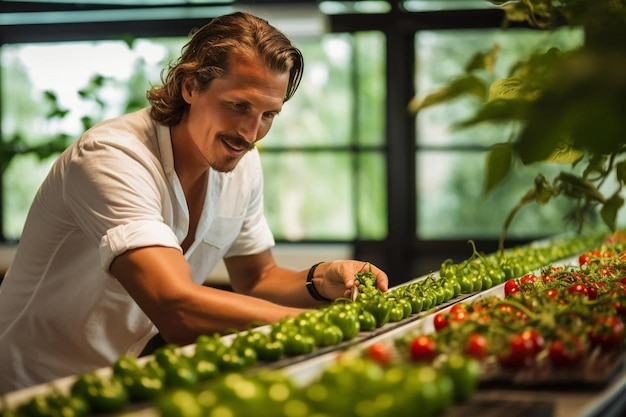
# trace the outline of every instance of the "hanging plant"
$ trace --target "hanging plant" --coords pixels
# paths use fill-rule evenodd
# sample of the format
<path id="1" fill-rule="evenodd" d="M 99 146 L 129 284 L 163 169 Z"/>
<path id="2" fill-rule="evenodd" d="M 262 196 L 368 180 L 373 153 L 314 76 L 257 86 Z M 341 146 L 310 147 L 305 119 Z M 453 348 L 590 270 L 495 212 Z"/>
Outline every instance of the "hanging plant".
<path id="1" fill-rule="evenodd" d="M 600 0 L 592 2 L 585 0 L 531 0 L 505 1 L 487 0 L 505 10 L 504 28 L 512 22 L 524 21 L 534 28 L 552 30 L 564 25 L 582 26 L 585 33 L 585 44 L 575 50 L 563 51 L 555 49 L 534 53 L 517 63 L 506 78 L 489 83 L 477 76 L 476 71 L 491 68 L 499 50 L 497 46 L 486 53 L 477 53 L 463 75 L 424 97 L 415 97 L 409 104 L 409 111 L 414 114 L 427 107 L 440 104 L 468 94 L 484 98 L 484 102 L 472 117 L 457 124 L 455 128 L 465 128 L 482 123 L 509 123 L 516 127 L 514 136 L 492 146 L 486 158 L 483 194 L 487 194 L 500 185 L 518 160 L 524 165 L 548 163 L 563 164 L 563 170 L 551 180 L 540 174 L 535 178 L 533 186 L 512 209 L 503 226 L 499 244 L 502 250 L 508 228 L 521 208 L 532 203 L 542 205 L 561 195 L 575 202 L 574 207 L 566 217 L 580 232 L 591 215 L 598 212 L 608 228 L 614 231 L 617 227 L 617 215 L 624 205 L 622 193 L 626 179 L 626 104 L 623 99 L 626 95 L 626 13 L 623 0 Z M 613 188 L 604 192 L 610 181 Z"/>

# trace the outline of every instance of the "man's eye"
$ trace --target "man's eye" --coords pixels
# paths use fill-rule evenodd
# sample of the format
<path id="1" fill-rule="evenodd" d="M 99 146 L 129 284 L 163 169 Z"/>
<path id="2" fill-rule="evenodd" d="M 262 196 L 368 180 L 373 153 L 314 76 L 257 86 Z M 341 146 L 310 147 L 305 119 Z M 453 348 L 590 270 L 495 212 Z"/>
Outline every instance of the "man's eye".
<path id="1" fill-rule="evenodd" d="M 269 113 L 264 113 L 263 117 L 268 120 L 273 120 L 278 114 L 279 113 L 271 112 Z"/>
<path id="2" fill-rule="evenodd" d="M 247 104 L 243 103 L 233 103 L 233 107 L 236 111 L 243 112 L 247 111 L 249 107 Z"/>

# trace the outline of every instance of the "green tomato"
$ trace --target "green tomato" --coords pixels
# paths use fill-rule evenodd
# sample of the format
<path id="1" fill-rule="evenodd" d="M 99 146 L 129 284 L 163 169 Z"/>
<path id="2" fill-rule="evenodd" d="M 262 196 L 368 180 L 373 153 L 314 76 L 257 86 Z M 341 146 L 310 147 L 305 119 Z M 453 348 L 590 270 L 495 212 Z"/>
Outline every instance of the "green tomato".
<path id="1" fill-rule="evenodd" d="M 424 291 L 422 296 L 423 302 L 423 306 L 422 311 L 426 311 L 433 307 L 435 304 L 435 299 L 433 294 L 429 291 Z"/>
<path id="2" fill-rule="evenodd" d="M 132 373 L 124 373 L 120 377 L 129 395 L 131 401 L 142 401 L 154 398 L 164 390 L 165 382 L 165 372 L 156 361 L 149 361 L 144 366 L 138 368 Z"/>
<path id="3" fill-rule="evenodd" d="M 197 338 L 194 356 L 198 358 L 202 358 L 209 361 L 216 362 L 223 355 L 227 348 L 222 339 L 218 335 L 210 336 L 202 335 Z M 156 351 L 155 356 L 161 354 L 160 350 Z"/>
<path id="4" fill-rule="evenodd" d="M 355 310 L 349 310 L 345 310 L 336 312 L 331 311 L 327 316 L 332 323 L 340 328 L 343 335 L 343 340 L 351 340 L 359 334 L 360 330 L 359 315 Z"/>
<path id="5" fill-rule="evenodd" d="M 478 292 L 482 290 L 483 288 L 483 281 L 481 277 L 478 274 L 474 273 L 471 277 L 474 292 Z"/>
<path id="6" fill-rule="evenodd" d="M 458 353 L 453 353 L 448 358 L 443 365 L 442 370 L 446 374 L 452 379 L 454 387 L 454 396 L 457 401 L 463 401 L 467 400 L 473 395 L 477 388 L 480 381 L 481 366 L 478 360 L 474 358 Z"/>
<path id="7" fill-rule="evenodd" d="M 217 362 L 218 367 L 220 371 L 227 372 L 235 372 L 240 371 L 245 368 L 247 364 L 245 358 L 234 348 L 228 348 L 222 355 Z"/>
<path id="8" fill-rule="evenodd" d="M 473 281 L 466 275 L 459 275 L 457 279 L 461 289 L 461 293 L 464 294 L 469 294 L 473 292 L 474 290 L 473 285 Z"/>
<path id="9" fill-rule="evenodd" d="M 406 369 L 404 380 L 401 386 L 406 387 L 405 395 L 410 407 L 421 410 L 419 416 L 436 416 L 444 407 L 445 399 L 442 395 L 441 387 L 437 382 L 437 370 L 430 365 L 421 365 Z"/>
<path id="10" fill-rule="evenodd" d="M 160 417 L 204 417 L 206 414 L 201 404 L 199 403 L 197 394 L 188 390 L 176 389 L 159 398 L 156 404 L 160 414 Z"/>
<path id="11" fill-rule="evenodd" d="M 398 304 L 394 304 L 396 305 L 393 305 L 390 311 L 389 320 L 389 322 L 397 322 L 403 319 L 404 317 L 404 311 L 402 306 Z"/>
<path id="12" fill-rule="evenodd" d="M 444 300 L 442 301 L 448 301 L 455 297 L 455 291 L 453 287 L 446 282 L 443 282 L 441 287 L 444 294 Z"/>
<path id="13" fill-rule="evenodd" d="M 282 341 L 278 340 L 273 340 L 268 337 L 266 341 L 258 346 L 257 347 L 257 353 L 259 360 L 266 361 L 275 361 L 281 358 L 284 352 L 284 345 Z"/>
<path id="14" fill-rule="evenodd" d="M 344 336 L 342 331 L 340 327 L 334 324 L 328 323 L 317 323 L 316 331 L 314 336 L 316 341 L 316 345 L 322 347 L 332 346 L 338 344 L 343 340 Z"/>
<path id="15" fill-rule="evenodd" d="M 257 363 L 258 359 L 257 352 L 253 346 L 246 346 L 244 347 L 240 347 L 238 350 L 239 355 L 243 358 L 244 362 L 244 366 L 247 367 L 251 366 Z"/>
<path id="16" fill-rule="evenodd" d="M 216 362 L 210 361 L 203 359 L 194 360 L 196 374 L 199 382 L 211 380 L 218 376 L 220 372 L 218 366 Z"/>
<path id="17" fill-rule="evenodd" d="M 452 298 L 457 297 L 457 296 L 461 295 L 461 286 L 459 282 L 456 278 L 450 279 L 446 278 L 446 285 L 451 287 L 453 295 Z"/>
<path id="18" fill-rule="evenodd" d="M 408 299 L 411 305 L 411 308 L 412 314 L 416 314 L 421 312 L 423 310 L 424 306 L 424 300 L 423 296 L 413 293 L 407 293 L 409 298 Z"/>
<path id="19" fill-rule="evenodd" d="M 362 310 L 358 315 L 359 323 L 361 331 L 370 331 L 376 329 L 376 319 L 372 313 L 366 310 Z"/>
<path id="20" fill-rule="evenodd" d="M 47 397 L 43 395 L 37 395 L 18 408 L 18 414 L 29 417 L 45 417 L 51 415 L 52 409 Z"/>
<path id="21" fill-rule="evenodd" d="M 288 334 L 284 342 L 284 351 L 286 355 L 292 356 L 301 355 L 309 353 L 313 351 L 315 347 L 315 340 L 312 336 L 294 332 L 289 334 Z"/>
<path id="22" fill-rule="evenodd" d="M 407 318 L 408 317 L 413 313 L 412 308 L 412 306 L 410 302 L 407 298 L 403 297 L 402 297 L 398 299 L 398 304 L 402 307 L 403 313 L 403 318 Z"/>
<path id="23" fill-rule="evenodd" d="M 87 379 L 85 388 L 82 392 L 83 397 L 89 405 L 89 409 L 94 413 L 113 413 L 121 411 L 127 404 L 129 399 L 129 395 L 120 378 L 116 376 L 106 377 L 107 376 L 92 375 L 95 377 Z"/>
<path id="24" fill-rule="evenodd" d="M 377 297 L 369 299 L 367 302 L 363 304 L 363 309 L 371 313 L 375 317 L 376 323 L 376 327 L 379 328 L 383 326 L 389 322 L 389 318 L 392 306 L 392 303 L 383 296 L 382 295 Z"/>
<path id="25" fill-rule="evenodd" d="M 177 365 L 177 366 L 167 369 L 165 373 L 165 385 L 168 387 L 193 387 L 198 381 L 198 377 L 195 366 L 192 364 L 191 360 L 181 360 Z"/>
<path id="26" fill-rule="evenodd" d="M 443 303 L 445 300 L 446 295 L 444 290 L 442 287 L 436 286 L 438 287 L 432 287 L 431 290 L 434 293 L 435 297 L 435 305 L 439 305 Z"/>
<path id="27" fill-rule="evenodd" d="M 482 289 L 485 290 L 489 289 L 493 286 L 493 282 L 491 277 L 489 274 L 485 273 L 483 273 L 482 278 Z"/>
<path id="28" fill-rule="evenodd" d="M 493 286 L 501 284 L 505 281 L 506 277 L 504 272 L 503 271 L 496 268 L 492 268 L 488 272 L 492 280 Z"/>

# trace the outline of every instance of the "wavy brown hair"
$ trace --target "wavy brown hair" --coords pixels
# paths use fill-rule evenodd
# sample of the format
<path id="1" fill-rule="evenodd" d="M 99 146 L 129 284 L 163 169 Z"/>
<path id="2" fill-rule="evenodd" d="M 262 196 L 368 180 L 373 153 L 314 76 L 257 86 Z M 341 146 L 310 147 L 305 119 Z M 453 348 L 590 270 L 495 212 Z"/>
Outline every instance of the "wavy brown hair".
<path id="1" fill-rule="evenodd" d="M 247 13 L 237 12 L 215 18 L 199 29 L 192 31 L 190 39 L 182 49 L 181 56 L 166 68 L 162 74 L 162 85 L 152 87 L 147 93 L 147 98 L 151 105 L 151 115 L 155 120 L 168 126 L 173 126 L 179 123 L 188 106 L 182 95 L 183 81 L 191 75 L 196 80 L 196 87 L 201 92 L 206 90 L 213 79 L 226 76 L 229 69 L 229 59 L 233 53 L 241 53 L 256 56 L 270 69 L 279 72 L 289 72 L 289 82 L 284 100 L 288 101 L 294 94 L 300 82 L 304 65 L 302 54 L 283 33 L 262 19 Z"/>

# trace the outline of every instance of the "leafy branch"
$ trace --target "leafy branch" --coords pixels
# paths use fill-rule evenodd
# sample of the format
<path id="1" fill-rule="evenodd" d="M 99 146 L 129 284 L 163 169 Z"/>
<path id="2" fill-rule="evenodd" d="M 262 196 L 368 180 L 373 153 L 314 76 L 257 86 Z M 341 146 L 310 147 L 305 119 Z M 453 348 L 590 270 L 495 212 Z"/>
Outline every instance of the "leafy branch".
<path id="1" fill-rule="evenodd" d="M 486 158 L 483 194 L 487 195 L 503 181 L 518 161 L 525 165 L 546 163 L 563 165 L 564 169 L 550 182 L 542 173 L 535 178 L 533 186 L 512 209 L 504 223 L 500 239 L 501 250 L 507 232 L 516 214 L 525 206 L 532 203 L 543 205 L 560 195 L 574 201 L 573 209 L 565 217 L 566 221 L 574 223 L 580 232 L 585 222 L 597 211 L 608 228 L 616 230 L 618 211 L 624 207 L 624 199 L 621 195 L 626 181 L 626 107 L 623 98 L 626 94 L 626 47 L 622 40 L 626 38 L 626 11 L 622 0 L 599 0 L 591 3 L 586 0 L 532 0 L 504 1 L 488 0 L 505 10 L 504 28 L 512 21 L 525 21 L 534 28 L 551 30 L 563 25 L 582 26 L 585 31 L 585 45 L 570 51 L 550 50 L 543 52 L 537 51 L 517 63 L 506 78 L 490 83 L 479 78 L 479 71 L 491 71 L 500 48 L 496 46 L 485 53 L 477 52 L 466 68 L 465 73 L 422 98 L 415 97 L 409 104 L 409 111 L 415 114 L 423 109 L 469 95 L 476 96 L 485 100 L 472 117 L 454 126 L 460 129 L 483 123 L 508 123 L 516 127 L 514 137 L 492 146 Z M 567 172 L 572 170 L 582 168 L 582 174 Z M 604 190 L 607 186 L 614 187 L 605 195 Z"/>

